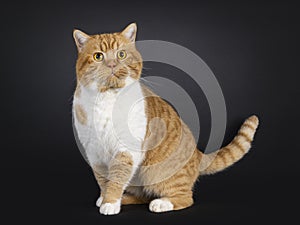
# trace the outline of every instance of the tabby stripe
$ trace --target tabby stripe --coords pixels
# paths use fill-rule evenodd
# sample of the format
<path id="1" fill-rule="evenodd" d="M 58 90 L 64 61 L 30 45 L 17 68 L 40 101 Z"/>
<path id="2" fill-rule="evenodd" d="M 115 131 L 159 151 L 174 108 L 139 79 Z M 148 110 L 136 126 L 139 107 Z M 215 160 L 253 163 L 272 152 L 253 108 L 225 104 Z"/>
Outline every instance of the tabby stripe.
<path id="1" fill-rule="evenodd" d="M 101 51 L 106 52 L 107 51 L 109 47 L 107 41 L 103 41 L 103 43 L 102 41 L 100 45 Z"/>
<path id="2" fill-rule="evenodd" d="M 117 50 L 120 46 L 120 41 L 119 43 L 118 39 L 114 38 L 116 39 L 116 48 Z"/>
<path id="3" fill-rule="evenodd" d="M 225 167 L 227 164 L 227 159 L 225 154 L 220 154 L 220 158 L 222 161 Z"/>
<path id="4" fill-rule="evenodd" d="M 115 46 L 116 42 L 116 39 L 114 37 L 111 43 L 111 47 L 112 49 L 116 49 L 118 47 Z"/>
<path id="5" fill-rule="evenodd" d="M 177 188 L 175 189 L 182 187 L 186 187 L 187 186 L 187 182 L 178 182 L 180 183 L 175 182 L 174 183 L 170 183 L 171 188 L 175 186 Z M 177 177 L 176 178 L 177 180 Z"/>
<path id="6" fill-rule="evenodd" d="M 230 156 L 231 161 L 235 161 L 235 157 L 233 153 L 230 148 L 226 147 L 224 147 L 223 150 L 225 153 L 223 154 L 228 154 L 229 158 Z"/>
<path id="7" fill-rule="evenodd" d="M 245 151 L 242 145 L 238 142 L 237 141 L 236 139 L 233 139 L 232 144 L 236 146 L 243 154 Z"/>
<path id="8" fill-rule="evenodd" d="M 241 126 L 243 127 L 247 127 L 253 130 L 254 132 L 256 129 L 253 125 L 249 123 L 246 123 Z"/>
<path id="9" fill-rule="evenodd" d="M 80 66 L 79 71 L 83 69 L 83 68 L 87 63 L 89 59 L 89 57 L 86 57 L 83 62 L 82 62 Z"/>
<path id="10" fill-rule="evenodd" d="M 249 135 L 244 132 L 240 131 L 239 130 L 238 135 L 243 137 L 247 140 L 246 141 L 250 143 L 252 140 L 249 136 L 247 136 Z"/>
<path id="11" fill-rule="evenodd" d="M 176 175 L 176 179 L 178 179 L 188 176 L 185 174 L 179 174 L 181 175 Z"/>

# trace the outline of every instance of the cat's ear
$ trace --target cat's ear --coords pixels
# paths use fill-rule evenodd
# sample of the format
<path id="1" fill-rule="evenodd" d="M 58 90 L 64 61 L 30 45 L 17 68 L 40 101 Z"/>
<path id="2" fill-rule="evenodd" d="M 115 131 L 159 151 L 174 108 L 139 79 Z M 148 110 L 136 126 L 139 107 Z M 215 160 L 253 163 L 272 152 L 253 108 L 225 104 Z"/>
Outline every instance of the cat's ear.
<path id="1" fill-rule="evenodd" d="M 80 51 L 81 51 L 83 47 L 87 41 L 90 37 L 90 36 L 83 32 L 79 30 L 75 29 L 73 32 L 73 36 L 79 52 Z"/>
<path id="2" fill-rule="evenodd" d="M 133 42 L 135 42 L 137 30 L 137 26 L 136 23 L 132 23 L 126 27 L 121 33 L 122 35 L 130 41 Z"/>

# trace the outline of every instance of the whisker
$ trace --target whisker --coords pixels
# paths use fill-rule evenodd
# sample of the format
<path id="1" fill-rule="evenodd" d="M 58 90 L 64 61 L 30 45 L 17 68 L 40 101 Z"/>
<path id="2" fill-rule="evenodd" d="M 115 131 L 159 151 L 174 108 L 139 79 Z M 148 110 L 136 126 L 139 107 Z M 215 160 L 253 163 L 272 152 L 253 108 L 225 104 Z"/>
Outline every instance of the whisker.
<path id="1" fill-rule="evenodd" d="M 154 88 L 158 86 L 161 86 L 159 83 L 147 80 L 144 78 L 140 78 L 140 79 L 144 85 L 149 86 L 152 88 Z"/>
<path id="2" fill-rule="evenodd" d="M 149 70 L 153 69 L 149 67 L 144 67 L 144 65 L 142 69 Z"/>
<path id="3" fill-rule="evenodd" d="M 68 100 L 69 104 L 72 104 L 74 98 L 74 94 L 70 96 Z"/>
<path id="4" fill-rule="evenodd" d="M 161 86 L 161 84 L 156 82 L 147 80 L 147 77 L 141 77 L 143 78 L 139 78 L 145 81 L 146 82 L 150 83 Z"/>

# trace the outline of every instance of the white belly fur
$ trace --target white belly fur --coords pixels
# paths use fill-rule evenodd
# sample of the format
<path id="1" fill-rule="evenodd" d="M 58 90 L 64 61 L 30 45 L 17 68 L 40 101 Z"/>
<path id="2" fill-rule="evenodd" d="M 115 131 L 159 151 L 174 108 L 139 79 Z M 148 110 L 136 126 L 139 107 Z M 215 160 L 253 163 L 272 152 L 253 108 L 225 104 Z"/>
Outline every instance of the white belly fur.
<path id="1" fill-rule="evenodd" d="M 132 156 L 134 166 L 137 168 L 144 158 L 144 152 L 142 149 L 142 143 L 143 143 L 146 131 L 147 121 L 142 91 L 139 83 L 128 77 L 126 80 L 126 84 L 125 88 L 119 89 L 112 89 L 102 93 L 98 92 L 96 88 L 96 84 L 94 84 L 89 87 L 80 86 L 80 95 L 77 97 L 74 96 L 73 106 L 79 104 L 87 114 L 87 123 L 83 126 L 76 117 L 76 113 L 73 113 L 75 126 L 78 134 L 78 137 L 85 150 L 89 162 L 91 166 L 107 166 L 116 153 L 123 151 L 129 152 Z M 124 92 L 124 90 L 131 90 L 128 92 Z"/>

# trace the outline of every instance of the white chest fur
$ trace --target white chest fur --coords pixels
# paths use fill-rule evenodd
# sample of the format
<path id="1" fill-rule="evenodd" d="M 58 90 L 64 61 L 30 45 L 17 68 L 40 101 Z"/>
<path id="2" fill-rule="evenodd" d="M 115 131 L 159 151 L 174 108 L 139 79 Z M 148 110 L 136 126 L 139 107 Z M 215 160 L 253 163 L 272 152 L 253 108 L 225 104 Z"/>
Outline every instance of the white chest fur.
<path id="1" fill-rule="evenodd" d="M 142 162 L 144 155 L 142 147 L 146 131 L 147 121 L 142 91 L 139 83 L 134 81 L 132 78 L 127 78 L 125 87 L 121 89 L 109 90 L 100 94 L 94 87 L 97 85 L 91 85 L 91 87 L 80 87 L 80 95 L 77 97 L 74 96 L 73 107 L 73 111 L 76 105 L 80 105 L 86 117 L 86 123 L 82 124 L 78 118 L 76 118 L 76 113 L 73 112 L 75 126 L 79 139 L 85 150 L 89 162 L 91 166 L 103 165 L 107 166 L 116 153 L 120 151 L 126 151 L 131 153 L 135 167 Z"/>

